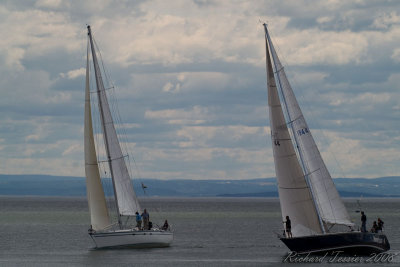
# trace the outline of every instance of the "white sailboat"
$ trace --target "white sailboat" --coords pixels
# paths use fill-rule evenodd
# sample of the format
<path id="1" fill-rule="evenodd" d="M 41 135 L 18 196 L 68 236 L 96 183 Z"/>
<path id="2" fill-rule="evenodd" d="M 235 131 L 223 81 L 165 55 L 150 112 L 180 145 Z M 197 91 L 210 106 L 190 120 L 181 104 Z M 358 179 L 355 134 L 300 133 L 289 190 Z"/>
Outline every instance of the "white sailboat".
<path id="1" fill-rule="evenodd" d="M 85 104 L 84 137 L 85 168 L 87 187 L 87 196 L 91 221 L 91 227 L 88 232 L 95 244 L 96 248 L 123 246 L 138 247 L 160 247 L 169 246 L 173 239 L 173 233 L 155 228 L 143 230 L 132 225 L 132 221 L 136 223 L 135 218 L 135 212 L 141 213 L 141 208 L 135 193 L 125 160 L 125 156 L 122 152 L 114 124 L 107 97 L 106 90 L 104 86 L 101 71 L 98 62 L 92 34 L 90 26 L 88 26 L 88 41 L 86 75 Z M 89 62 L 90 54 L 93 62 L 94 73 L 96 82 L 96 90 L 104 143 L 109 170 L 111 175 L 116 205 L 118 221 L 112 224 L 106 202 L 105 196 L 100 177 L 99 166 L 97 157 L 92 123 L 89 70 L 90 68 Z"/>
<path id="2" fill-rule="evenodd" d="M 268 96 L 269 114 L 273 152 L 283 222 L 289 216 L 291 223 L 291 237 L 286 234 L 280 238 L 290 250 L 298 252 L 313 252 L 328 251 L 338 249 L 350 252 L 365 253 L 387 251 L 390 247 L 389 242 L 384 234 L 363 233 L 352 229 L 354 225 L 340 197 L 308 126 L 271 40 L 266 24 L 264 24 L 266 43 L 266 61 Z"/>

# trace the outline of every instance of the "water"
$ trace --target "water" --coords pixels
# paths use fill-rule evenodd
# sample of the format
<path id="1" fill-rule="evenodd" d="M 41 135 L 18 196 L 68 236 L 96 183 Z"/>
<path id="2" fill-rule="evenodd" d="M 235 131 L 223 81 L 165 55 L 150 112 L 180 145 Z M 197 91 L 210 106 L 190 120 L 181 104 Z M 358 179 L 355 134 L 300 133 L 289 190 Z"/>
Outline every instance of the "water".
<path id="1" fill-rule="evenodd" d="M 277 239 L 276 234 L 282 227 L 278 200 L 262 198 L 147 198 L 141 200 L 142 206 L 150 210 L 151 222 L 161 224 L 166 217 L 174 229 L 174 241 L 171 247 L 159 249 L 126 249 L 92 250 L 93 244 L 87 233 L 89 222 L 86 199 L 81 198 L 38 197 L 0 197 L 0 266 L 174 266 L 260 266 L 295 265 L 291 263 L 282 263 L 288 252 L 287 248 Z M 400 233 L 398 229 L 400 222 L 400 199 L 363 199 L 362 204 L 368 218 L 368 225 L 379 216 L 385 221 L 385 232 L 389 239 L 393 252 L 400 251 Z M 355 221 L 360 222 L 359 213 L 352 212 L 357 209 L 356 200 L 346 199 L 345 204 Z M 379 266 L 395 266 L 400 264 L 400 255 L 394 257 L 394 263 L 380 263 Z M 302 266 L 340 266 L 325 262 L 321 264 L 302 264 Z M 365 264 L 346 263 L 345 266 L 361 266 Z"/>

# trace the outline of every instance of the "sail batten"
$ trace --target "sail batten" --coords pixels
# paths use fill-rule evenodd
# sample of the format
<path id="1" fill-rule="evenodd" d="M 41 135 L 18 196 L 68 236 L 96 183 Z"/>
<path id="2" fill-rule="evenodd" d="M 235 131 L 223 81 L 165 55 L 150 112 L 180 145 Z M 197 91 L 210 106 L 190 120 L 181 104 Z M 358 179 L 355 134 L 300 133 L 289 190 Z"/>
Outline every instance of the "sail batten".
<path id="1" fill-rule="evenodd" d="M 339 195 L 320 153 L 298 103 L 290 84 L 287 78 L 283 67 L 270 39 L 266 38 L 269 46 L 275 69 L 275 74 L 279 83 L 279 87 L 288 116 L 288 125 L 290 125 L 295 143 L 294 145 L 298 148 L 298 154 L 306 180 L 309 185 L 309 189 L 312 195 L 313 201 L 317 211 L 321 225 L 324 230 L 323 222 L 333 224 L 353 225 L 345 207 Z M 265 25 L 266 37 L 269 36 Z"/>

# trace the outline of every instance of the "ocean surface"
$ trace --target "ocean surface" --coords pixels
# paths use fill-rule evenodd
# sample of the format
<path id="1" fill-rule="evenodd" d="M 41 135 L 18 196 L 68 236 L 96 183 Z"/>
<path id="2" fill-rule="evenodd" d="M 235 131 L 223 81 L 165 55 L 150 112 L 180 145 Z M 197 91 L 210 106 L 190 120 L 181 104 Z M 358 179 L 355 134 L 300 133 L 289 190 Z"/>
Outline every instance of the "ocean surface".
<path id="1" fill-rule="evenodd" d="M 0 266 L 294 266 L 298 264 L 285 261 L 289 252 L 276 235 L 281 232 L 282 226 L 278 199 L 256 198 L 145 198 L 141 199 L 142 208 L 147 208 L 152 222 L 160 225 L 166 218 L 172 226 L 174 233 L 174 240 L 170 248 L 150 249 L 120 249 L 94 250 L 92 241 L 87 233 L 89 218 L 86 199 L 77 197 L 18 197 L 0 196 Z M 322 259 L 321 263 L 302 263 L 301 266 L 366 266 L 400 266 L 400 241 L 400 199 L 362 199 L 361 204 L 368 218 L 368 227 L 372 226 L 372 221 L 381 216 L 385 223 L 385 231 L 392 248 L 390 261 L 374 258 L 348 259 L 359 263 L 338 263 L 338 257 L 334 263 L 327 262 L 330 258 Z M 358 209 L 356 199 L 344 199 L 345 204 L 355 222 L 360 222 L 360 214 L 354 211 Z"/>

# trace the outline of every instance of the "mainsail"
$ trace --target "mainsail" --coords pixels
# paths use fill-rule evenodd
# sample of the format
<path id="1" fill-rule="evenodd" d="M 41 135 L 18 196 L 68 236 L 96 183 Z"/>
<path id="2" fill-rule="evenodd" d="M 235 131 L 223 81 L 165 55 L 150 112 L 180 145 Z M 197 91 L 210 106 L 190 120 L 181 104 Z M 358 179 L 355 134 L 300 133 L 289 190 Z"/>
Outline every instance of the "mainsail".
<path id="1" fill-rule="evenodd" d="M 86 183 L 88 203 L 90 212 L 92 229 L 96 231 L 101 230 L 110 225 L 110 221 L 103 189 L 100 178 L 93 134 L 92 118 L 91 113 L 90 96 L 89 73 L 89 46 L 88 49 L 88 53 L 86 71 L 85 105 L 84 128 L 84 145 L 85 165 Z"/>
<path id="2" fill-rule="evenodd" d="M 106 92 L 102 78 L 100 68 L 98 62 L 90 27 L 88 25 L 88 32 L 92 54 L 92 58 L 93 62 L 96 81 L 97 91 L 102 128 L 105 146 L 114 189 L 118 212 L 120 216 L 128 216 L 135 215 L 135 212 L 140 212 L 140 207 L 136 196 L 133 187 L 125 160 L 125 157 L 122 152 L 118 139 L 112 116 L 108 102 Z"/>
<path id="3" fill-rule="evenodd" d="M 286 221 L 286 216 L 290 217 L 293 225 L 292 232 L 292 236 L 303 236 L 321 233 L 321 229 L 316 209 L 302 170 L 297 158 L 286 123 L 282 109 L 277 89 L 267 43 L 266 49 L 267 59 L 268 100 L 270 119 L 271 135 L 273 146 L 273 150 L 276 176 L 278 180 L 278 189 L 281 206 L 282 215 L 282 219 Z"/>
<path id="4" fill-rule="evenodd" d="M 269 35 L 266 25 L 264 23 L 267 47 L 267 66 L 271 60 L 269 54 L 271 54 L 273 61 L 274 72 L 271 67 L 272 78 L 274 78 L 274 73 L 279 87 L 284 105 L 286 109 L 288 117 L 288 123 L 292 131 L 294 142 L 298 149 L 302 172 L 302 178 L 308 186 L 307 189 L 311 194 L 314 206 L 321 223 L 322 231 L 325 232 L 326 226 L 338 224 L 343 225 L 354 225 L 351 221 L 346 209 L 339 195 L 313 138 L 288 80 L 283 67 L 277 55 Z M 288 168 L 298 169 L 299 162 L 296 155 L 297 164 L 284 165 L 283 169 Z M 273 119 L 271 119 L 271 128 L 280 127 L 276 123 L 273 127 Z M 279 176 L 279 170 L 276 174 L 279 181 L 286 179 Z M 275 157 L 275 162 L 282 160 L 278 157 Z M 285 142 L 292 146 L 292 140 Z M 269 85 L 269 91 L 274 89 Z M 286 128 L 286 122 L 282 121 Z M 274 153 L 276 149 L 276 145 L 274 145 Z M 268 75 L 269 81 L 271 80 L 270 75 Z M 275 163 L 277 169 L 279 164 Z M 272 139 L 276 138 L 273 134 Z M 275 97 L 278 98 L 278 92 Z"/>

